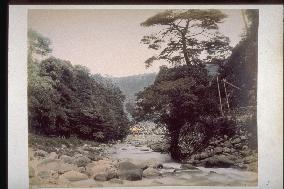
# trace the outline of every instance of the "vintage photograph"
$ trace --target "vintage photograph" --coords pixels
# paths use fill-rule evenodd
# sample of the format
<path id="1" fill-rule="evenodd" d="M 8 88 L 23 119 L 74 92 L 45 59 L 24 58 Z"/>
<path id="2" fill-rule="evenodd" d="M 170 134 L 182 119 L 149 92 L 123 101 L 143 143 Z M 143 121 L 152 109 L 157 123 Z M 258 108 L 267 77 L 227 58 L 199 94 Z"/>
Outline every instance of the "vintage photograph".
<path id="1" fill-rule="evenodd" d="M 28 80 L 27 84 L 28 106 L 28 150 L 29 182 L 30 188 L 51 187 L 65 188 L 149 186 L 257 186 L 258 182 L 257 94 L 258 62 L 258 35 L 259 13 L 258 9 L 28 9 L 27 60 Z"/>

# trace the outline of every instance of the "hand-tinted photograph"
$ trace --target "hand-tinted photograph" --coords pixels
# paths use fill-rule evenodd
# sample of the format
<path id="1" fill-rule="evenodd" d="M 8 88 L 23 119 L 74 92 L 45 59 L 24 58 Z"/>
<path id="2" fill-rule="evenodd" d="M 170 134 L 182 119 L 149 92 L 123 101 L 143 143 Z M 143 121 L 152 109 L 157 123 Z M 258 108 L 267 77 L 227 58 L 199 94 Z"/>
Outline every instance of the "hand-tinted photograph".
<path id="1" fill-rule="evenodd" d="M 249 9 L 87 9 L 29 9 L 28 14 L 27 48 L 28 86 L 28 135 L 29 174 L 30 188 L 39 187 L 77 187 L 180 186 L 257 186 L 258 180 L 257 100 L 258 36 L 258 10 Z"/>

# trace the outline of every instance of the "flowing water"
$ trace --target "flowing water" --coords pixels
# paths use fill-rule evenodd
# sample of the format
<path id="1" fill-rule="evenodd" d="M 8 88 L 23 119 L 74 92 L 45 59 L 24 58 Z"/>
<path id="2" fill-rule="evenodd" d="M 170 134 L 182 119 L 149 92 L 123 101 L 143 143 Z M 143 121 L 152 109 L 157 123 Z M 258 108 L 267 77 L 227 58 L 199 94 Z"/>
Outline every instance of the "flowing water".
<path id="1" fill-rule="evenodd" d="M 245 171 L 232 168 L 208 168 L 200 167 L 196 170 L 188 170 L 181 169 L 181 164 L 176 162 L 171 159 L 170 155 L 152 151 L 150 148 L 144 145 L 137 145 L 129 143 L 121 143 L 113 146 L 109 151 L 111 156 L 116 159 L 125 160 L 136 162 L 151 161 L 155 160 L 160 163 L 163 164 L 163 168 L 159 169 L 160 173 L 162 173 L 162 176 L 155 178 L 144 178 L 139 181 L 125 181 L 123 185 L 132 186 L 138 186 L 161 185 L 195 185 L 206 186 L 204 185 L 212 186 L 216 185 L 221 186 L 253 186 L 257 184 L 257 173 L 253 172 Z"/>
<path id="2" fill-rule="evenodd" d="M 181 164 L 173 161 L 169 154 L 161 153 L 152 151 L 147 145 L 147 140 L 146 140 L 140 136 L 130 136 L 127 141 L 113 145 L 108 151 L 109 155 L 113 159 L 132 162 L 136 164 L 150 162 L 159 163 L 163 165 L 163 168 L 158 169 L 162 176 L 147 178 L 142 177 L 142 180 L 134 181 L 123 180 L 119 183 L 110 181 L 99 181 L 91 179 L 75 182 L 72 183 L 72 187 L 111 187 L 118 186 L 122 187 L 131 186 L 133 187 L 138 186 L 257 186 L 257 173 L 230 168 L 212 168 L 196 167 L 199 168 L 195 170 L 185 169 L 181 169 Z M 151 138 L 157 139 L 158 135 Z"/>

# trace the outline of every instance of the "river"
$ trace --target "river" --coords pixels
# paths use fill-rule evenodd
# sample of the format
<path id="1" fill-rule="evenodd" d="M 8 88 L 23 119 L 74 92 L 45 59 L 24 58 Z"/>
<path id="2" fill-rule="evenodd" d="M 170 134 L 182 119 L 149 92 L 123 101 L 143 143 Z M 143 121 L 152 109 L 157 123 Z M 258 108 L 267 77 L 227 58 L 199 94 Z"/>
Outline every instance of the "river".
<path id="1" fill-rule="evenodd" d="M 138 186 L 161 185 L 170 186 L 177 185 L 185 185 L 206 186 L 204 185 L 213 186 L 255 186 L 257 182 L 257 173 L 253 172 L 245 171 L 232 168 L 212 168 L 196 167 L 199 169 L 193 170 L 185 169 L 181 169 L 181 164 L 176 162 L 172 160 L 169 154 L 166 154 L 152 151 L 150 148 L 145 145 L 139 145 L 127 142 L 129 143 L 120 143 L 113 146 L 109 151 L 112 158 L 122 160 L 122 161 L 126 160 L 134 162 L 153 161 L 159 162 L 164 166 L 158 170 L 163 175 L 155 178 L 144 178 L 139 181 L 125 181 L 123 185 L 132 186 Z M 112 186 L 112 183 L 106 185 Z"/>

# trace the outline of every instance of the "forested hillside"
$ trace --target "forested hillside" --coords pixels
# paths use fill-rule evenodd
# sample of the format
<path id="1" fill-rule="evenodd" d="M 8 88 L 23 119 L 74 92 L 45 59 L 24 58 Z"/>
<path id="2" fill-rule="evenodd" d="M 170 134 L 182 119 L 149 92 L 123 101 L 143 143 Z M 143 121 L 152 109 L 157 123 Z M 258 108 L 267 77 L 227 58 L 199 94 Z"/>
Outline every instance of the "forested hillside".
<path id="1" fill-rule="evenodd" d="M 92 75 L 86 67 L 79 65 L 72 66 L 71 62 L 48 56 L 52 50 L 49 46 L 51 41 L 35 31 L 30 30 L 28 34 L 29 43 L 28 66 L 28 95 L 29 127 L 29 132 L 41 135 L 54 136 L 66 136 L 64 137 L 74 136 L 85 139 L 89 139 L 99 141 L 105 141 L 121 139 L 126 136 L 128 129 L 128 121 L 123 109 L 123 102 L 125 97 L 121 92 L 119 88 L 114 85 L 109 81 L 98 75 Z"/>
<path id="2" fill-rule="evenodd" d="M 135 102 L 137 93 L 144 90 L 144 89 L 152 84 L 153 84 L 157 74 L 155 73 L 150 73 L 148 74 L 143 74 L 130 76 L 122 77 L 116 77 L 110 78 L 120 89 L 125 96 L 126 98 L 124 104 L 125 110 L 128 115 L 128 119 L 132 119 L 132 118 L 134 111 Z"/>
<path id="3" fill-rule="evenodd" d="M 144 88 L 152 84 L 153 84 L 154 81 L 157 74 L 155 73 L 148 73 L 150 74 L 145 74 L 137 75 L 122 77 L 114 77 L 110 79 L 120 88 L 122 92 L 126 97 L 127 100 L 130 101 L 134 101 L 136 97 L 135 96 L 136 93 L 140 91 L 144 90 Z"/>

